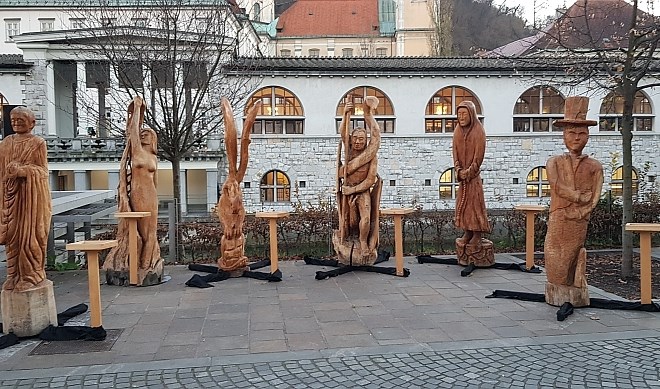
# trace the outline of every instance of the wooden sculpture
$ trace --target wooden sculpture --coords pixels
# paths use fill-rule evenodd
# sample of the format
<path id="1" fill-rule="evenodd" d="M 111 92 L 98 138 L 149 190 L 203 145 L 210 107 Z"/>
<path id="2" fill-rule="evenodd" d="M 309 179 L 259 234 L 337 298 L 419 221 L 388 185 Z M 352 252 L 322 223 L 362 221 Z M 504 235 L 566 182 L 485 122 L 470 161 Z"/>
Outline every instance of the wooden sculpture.
<path id="1" fill-rule="evenodd" d="M 486 135 L 482 125 L 478 118 L 475 105 L 470 101 L 462 101 L 457 108 L 457 118 L 458 124 L 454 130 L 452 147 L 456 179 L 459 183 L 455 212 L 455 223 L 456 227 L 464 230 L 464 235 L 456 240 L 456 247 L 459 265 L 473 265 L 477 267 L 488 267 L 494 263 L 494 254 L 491 241 L 482 238 L 482 233 L 489 233 L 491 229 L 487 215 L 480 169 L 485 155 Z"/>
<path id="2" fill-rule="evenodd" d="M 119 213 L 134 212 L 149 212 L 151 215 L 137 219 L 137 241 L 138 263 L 137 285 L 145 286 L 157 284 L 162 281 L 163 269 L 163 261 L 160 255 L 160 248 L 157 237 L 158 200 L 157 193 L 157 136 L 154 130 L 142 128 L 146 106 L 142 98 L 134 97 L 128 108 L 128 112 L 126 128 L 126 144 L 120 164 L 120 178 L 118 190 L 118 209 Z M 108 284 L 121 285 L 128 285 L 129 255 L 129 219 L 121 218 L 118 223 L 118 230 L 117 235 L 118 245 L 110 251 L 104 263 L 103 268 L 106 272 L 106 279 Z"/>
<path id="3" fill-rule="evenodd" d="M 223 226 L 223 235 L 221 239 L 221 256 L 217 263 L 221 270 L 229 272 L 232 277 L 240 277 L 247 268 L 247 258 L 244 254 L 245 237 L 243 231 L 243 226 L 245 215 L 242 193 L 240 185 L 246 173 L 248 161 L 248 147 L 250 143 L 250 131 L 261 106 L 261 101 L 257 102 L 249 111 L 244 123 L 241 139 L 240 156 L 240 163 L 238 159 L 238 148 L 237 131 L 232 109 L 228 100 L 223 97 L 221 101 L 225 126 L 225 144 L 228 161 L 228 176 L 222 188 L 221 195 L 216 207 L 217 214 Z"/>
<path id="4" fill-rule="evenodd" d="M 0 144 L 0 244 L 6 245 L 7 277 L 2 287 L 2 311 L 3 329 L 5 333 L 13 332 L 18 336 L 31 336 L 37 334 L 50 324 L 57 325 L 57 321 L 52 282 L 46 279 L 45 265 L 46 261 L 46 250 L 51 218 L 51 198 L 48 179 L 47 148 L 43 138 L 31 134 L 36 122 L 34 112 L 24 107 L 16 107 L 10 111 L 10 123 L 15 133 L 6 137 Z"/>
<path id="5" fill-rule="evenodd" d="M 563 140 L 569 152 L 559 156 L 551 157 L 546 163 L 547 175 L 551 190 L 550 212 L 544 248 L 545 265 L 547 274 L 545 297 L 547 304 L 560 306 L 567 302 L 577 307 L 590 305 L 585 273 L 586 269 L 586 250 L 583 246 L 586 238 L 587 228 L 591 212 L 599 201 L 603 182 L 603 166 L 596 160 L 581 153 L 589 139 L 588 126 L 596 125 L 597 121 L 585 120 L 589 101 L 588 97 L 568 97 L 565 101 L 565 119 L 556 121 L 554 126 L 563 127 Z"/>
<path id="6" fill-rule="evenodd" d="M 382 181 L 377 174 L 378 161 L 377 155 L 380 145 L 380 127 L 373 117 L 379 101 L 376 97 L 370 96 L 365 99 L 364 107 L 364 118 L 367 129 L 361 128 L 356 128 L 349 134 L 350 119 L 353 107 L 351 102 L 346 103 L 340 128 L 342 141 L 339 145 L 337 159 L 338 173 L 337 198 L 339 217 L 339 229 L 333 233 L 333 244 L 339 261 L 346 265 L 373 265 L 377 258 L 377 248 L 379 240 L 379 212 Z M 341 160 L 343 147 L 344 161 Z M 369 129 L 370 139 L 366 139 Z"/>

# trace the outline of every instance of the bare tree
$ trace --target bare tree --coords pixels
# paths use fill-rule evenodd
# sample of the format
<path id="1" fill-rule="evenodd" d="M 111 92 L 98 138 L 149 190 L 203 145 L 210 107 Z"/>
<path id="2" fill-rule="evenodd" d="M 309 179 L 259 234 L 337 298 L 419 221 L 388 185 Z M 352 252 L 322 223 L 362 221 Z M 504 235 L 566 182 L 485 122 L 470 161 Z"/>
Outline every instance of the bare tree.
<path id="1" fill-rule="evenodd" d="M 622 277 L 632 276 L 632 233 L 625 231 L 625 224 L 633 221 L 632 141 L 635 124 L 633 113 L 636 96 L 642 90 L 659 86 L 660 69 L 658 59 L 658 44 L 660 40 L 660 18 L 639 9 L 640 0 L 578 0 L 549 28 L 543 30 L 542 36 L 532 49 L 539 51 L 549 61 L 556 60 L 565 66 L 566 74 L 561 82 L 566 85 L 588 85 L 591 90 L 601 89 L 610 93 L 604 104 L 616 105 L 623 110 L 618 128 L 622 137 L 623 181 L 622 256 Z M 645 0 L 646 5 L 652 8 L 653 0 Z"/>
<path id="2" fill-rule="evenodd" d="M 428 0 L 427 5 L 432 25 L 432 30 L 428 37 L 431 56 L 451 56 L 453 53 L 453 18 L 454 0 Z"/>
<path id="3" fill-rule="evenodd" d="M 124 108 L 134 95 L 143 96 L 148 103 L 145 124 L 155 130 L 158 136 L 159 156 L 172 164 L 174 198 L 181 205 L 180 162 L 207 141 L 208 135 L 221 133 L 222 120 L 219 110 L 221 96 L 226 96 L 235 107 L 254 89 L 258 81 L 253 78 L 225 77 L 226 65 L 238 56 L 260 56 L 259 41 L 251 24 L 232 1 L 218 0 L 191 1 L 187 0 L 155 0 L 130 2 L 113 0 L 98 0 L 90 7 L 69 7 L 70 17 L 77 19 L 78 29 L 72 33 L 70 43 L 80 48 L 88 59 L 86 66 L 88 87 L 92 78 L 97 92 L 97 99 L 83 99 L 78 104 L 98 109 L 98 130 L 100 134 L 122 134 L 123 130 L 106 121 L 105 104 Z M 180 217 L 180 205 L 177 212 Z"/>

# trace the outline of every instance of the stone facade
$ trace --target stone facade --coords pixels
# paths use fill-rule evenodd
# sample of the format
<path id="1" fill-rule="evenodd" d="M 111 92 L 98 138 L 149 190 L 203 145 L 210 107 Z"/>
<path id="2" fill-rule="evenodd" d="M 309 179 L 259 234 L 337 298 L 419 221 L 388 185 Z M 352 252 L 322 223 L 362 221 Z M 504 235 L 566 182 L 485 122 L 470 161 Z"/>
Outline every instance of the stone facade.
<path id="1" fill-rule="evenodd" d="M 267 210 L 289 210 L 292 203 L 262 203 L 260 199 L 259 182 L 266 172 L 275 169 L 282 171 L 288 176 L 291 184 L 291 201 L 316 204 L 321 200 L 334 202 L 337 145 L 340 137 L 289 138 L 253 139 L 251 146 L 251 162 L 245 179 L 251 187 L 244 189 L 244 201 L 248 212 Z M 431 137 L 391 137 L 383 136 L 379 155 L 379 174 L 384 179 L 381 207 L 408 207 L 419 203 L 424 209 L 443 208 L 453 209 L 455 201 L 451 199 L 440 199 L 438 189 L 440 177 L 444 171 L 452 167 L 451 136 Z M 565 147 L 560 133 L 532 136 L 488 136 L 486 154 L 482 169 L 486 202 L 489 209 L 510 208 L 519 203 L 547 204 L 549 197 L 526 197 L 526 179 L 531 170 L 539 166 L 544 166 L 550 156 L 564 152 Z M 613 169 L 621 165 L 621 138 L 617 135 L 592 135 L 585 153 L 603 162 L 605 179 L 604 190 L 609 190 Z M 633 164 L 640 171 L 647 162 L 658 165 L 657 151 L 660 146 L 660 134 L 637 134 L 633 140 Z M 301 181 L 305 182 L 305 188 L 298 187 Z M 430 187 L 424 184 L 430 179 Z"/>

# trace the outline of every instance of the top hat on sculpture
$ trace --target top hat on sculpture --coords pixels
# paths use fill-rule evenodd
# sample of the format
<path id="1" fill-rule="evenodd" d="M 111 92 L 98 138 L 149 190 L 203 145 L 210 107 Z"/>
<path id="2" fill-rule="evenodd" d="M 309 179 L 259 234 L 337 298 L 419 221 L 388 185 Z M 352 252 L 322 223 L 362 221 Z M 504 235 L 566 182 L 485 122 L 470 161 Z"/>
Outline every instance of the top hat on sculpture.
<path id="1" fill-rule="evenodd" d="M 573 96 L 565 98 L 564 119 L 554 121 L 554 125 L 557 127 L 580 126 L 595 126 L 598 122 L 594 120 L 587 120 L 586 117 L 588 110 L 589 98 L 584 96 Z"/>

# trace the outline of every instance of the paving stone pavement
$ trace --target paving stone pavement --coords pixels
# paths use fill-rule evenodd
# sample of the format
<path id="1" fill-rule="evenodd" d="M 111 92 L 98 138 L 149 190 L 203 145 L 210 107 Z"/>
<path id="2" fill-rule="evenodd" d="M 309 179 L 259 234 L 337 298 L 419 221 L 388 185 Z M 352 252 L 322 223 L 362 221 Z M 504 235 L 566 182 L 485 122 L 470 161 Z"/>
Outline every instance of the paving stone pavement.
<path id="1" fill-rule="evenodd" d="M 460 277 L 460 266 L 419 264 L 411 257 L 404 259 L 412 274 L 407 278 L 356 272 L 317 282 L 313 273 L 324 268 L 306 265 L 302 261 L 282 262 L 283 283 L 271 283 L 250 279 L 230 279 L 205 290 L 183 286 L 193 273 L 180 266 L 167 266 L 172 281 L 150 288 L 127 288 L 102 285 L 104 328 L 124 330 L 110 351 L 51 355 L 28 355 L 38 342 L 30 339 L 0 352 L 0 388 L 65 387 L 71 388 L 136 387 L 310 388 L 467 387 L 660 387 L 660 313 L 579 309 L 564 322 L 556 322 L 556 308 L 540 303 L 484 298 L 496 289 L 542 293 L 546 275 L 480 268 L 469 277 Z M 86 272 L 49 273 L 55 285 L 56 302 L 60 311 L 87 300 Z M 592 287 L 591 297 L 617 298 Z M 498 255 L 498 261 L 514 260 L 510 256 Z M 88 321 L 88 315 L 76 318 L 77 323 Z"/>

